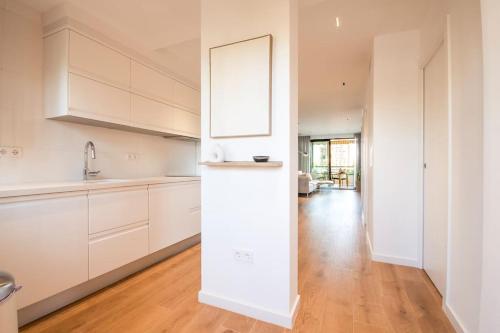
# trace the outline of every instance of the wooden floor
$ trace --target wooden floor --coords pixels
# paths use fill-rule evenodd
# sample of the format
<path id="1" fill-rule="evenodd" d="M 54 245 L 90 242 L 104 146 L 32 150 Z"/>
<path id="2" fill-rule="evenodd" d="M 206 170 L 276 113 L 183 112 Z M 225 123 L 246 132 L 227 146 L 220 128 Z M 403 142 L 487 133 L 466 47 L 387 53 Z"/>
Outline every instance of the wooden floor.
<path id="1" fill-rule="evenodd" d="M 364 232 L 360 222 L 359 194 L 352 191 L 340 191 L 324 189 L 308 198 L 299 198 L 299 285 L 301 297 L 301 306 L 292 332 L 357 332 L 396 332 L 454 332 L 441 309 L 441 299 L 423 271 L 406 267 L 370 262 Z M 197 294 L 200 288 L 200 246 L 197 246 L 23 328 L 23 332 L 222 332 L 257 333 L 290 332 L 279 327 L 198 303 Z"/>

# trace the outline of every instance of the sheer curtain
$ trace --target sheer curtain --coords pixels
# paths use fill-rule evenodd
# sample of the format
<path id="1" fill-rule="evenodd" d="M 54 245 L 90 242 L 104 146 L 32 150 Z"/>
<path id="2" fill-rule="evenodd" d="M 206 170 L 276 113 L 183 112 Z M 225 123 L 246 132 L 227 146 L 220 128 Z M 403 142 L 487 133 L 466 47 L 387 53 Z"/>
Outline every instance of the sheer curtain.
<path id="1" fill-rule="evenodd" d="M 305 173 L 310 173 L 310 136 L 299 136 L 298 139 L 298 161 L 299 171 L 301 171 Z"/>

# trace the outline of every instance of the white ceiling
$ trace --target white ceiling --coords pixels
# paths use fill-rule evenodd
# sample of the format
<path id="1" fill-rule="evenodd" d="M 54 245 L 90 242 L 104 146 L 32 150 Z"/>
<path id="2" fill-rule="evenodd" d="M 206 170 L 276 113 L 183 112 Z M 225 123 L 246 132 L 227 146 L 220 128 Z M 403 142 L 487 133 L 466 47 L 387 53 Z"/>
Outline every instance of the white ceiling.
<path id="1" fill-rule="evenodd" d="M 299 14 L 299 133 L 304 134 L 341 134 L 359 132 L 361 128 L 362 116 L 370 65 L 372 40 L 375 35 L 419 28 L 427 10 L 430 0 L 301 0 Z M 340 17 L 341 27 L 337 30 L 336 17 Z"/>
<path id="2" fill-rule="evenodd" d="M 372 38 L 378 34 L 407 30 L 419 27 L 427 10 L 429 2 L 434 0 L 300 0 L 299 21 L 299 133 L 304 134 L 322 135 L 360 132 L 366 85 L 368 78 Z M 200 0 L 22 0 L 43 13 L 58 5 L 69 3 L 82 9 L 99 20 L 110 26 L 151 55 L 174 73 L 199 86 L 200 74 Z M 337 29 L 334 22 L 337 16 L 341 19 L 341 28 Z"/>

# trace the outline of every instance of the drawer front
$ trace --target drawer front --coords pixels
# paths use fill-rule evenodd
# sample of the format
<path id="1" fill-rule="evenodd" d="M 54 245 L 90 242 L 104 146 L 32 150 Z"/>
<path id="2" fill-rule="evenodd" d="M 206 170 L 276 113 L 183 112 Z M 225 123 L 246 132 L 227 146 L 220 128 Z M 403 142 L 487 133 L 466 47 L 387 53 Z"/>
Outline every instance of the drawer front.
<path id="1" fill-rule="evenodd" d="M 200 136 L 200 116 L 189 112 L 178 109 L 176 109 L 174 122 L 175 124 L 175 129 L 184 132 L 191 134 L 195 136 Z"/>
<path id="2" fill-rule="evenodd" d="M 130 86 L 130 67 L 131 59 L 112 49 L 71 30 L 70 35 L 69 60 L 70 68 L 77 70 L 101 80 L 127 88 Z"/>
<path id="3" fill-rule="evenodd" d="M 174 80 L 148 67 L 134 61 L 132 61 L 131 85 L 134 90 L 150 97 L 173 102 L 174 88 Z"/>
<path id="4" fill-rule="evenodd" d="M 142 186 L 123 189 L 96 191 L 91 191 L 89 194 L 89 234 L 92 234 L 124 226 L 131 224 L 148 220 L 148 194 L 147 187 Z"/>
<path id="5" fill-rule="evenodd" d="M 149 190 L 150 192 L 150 253 L 157 251 L 193 236 L 201 232 L 201 223 L 200 182 L 194 182 L 192 183 L 179 183 L 175 184 L 151 186 Z"/>
<path id="6" fill-rule="evenodd" d="M 92 114 L 96 120 L 111 121 L 118 120 L 128 122 L 130 121 L 130 93 L 126 91 L 71 73 L 69 79 L 69 103 L 70 113 L 74 111 Z"/>
<path id="7" fill-rule="evenodd" d="M 152 128 L 156 128 L 166 130 L 174 128 L 174 121 L 175 109 L 170 106 L 138 95 L 132 94 L 132 105 L 131 120 L 133 124 L 144 125 Z"/>
<path id="8" fill-rule="evenodd" d="M 104 236 L 100 238 L 91 239 L 89 243 L 89 278 L 94 278 L 148 255 L 148 224 L 135 228 Z"/>

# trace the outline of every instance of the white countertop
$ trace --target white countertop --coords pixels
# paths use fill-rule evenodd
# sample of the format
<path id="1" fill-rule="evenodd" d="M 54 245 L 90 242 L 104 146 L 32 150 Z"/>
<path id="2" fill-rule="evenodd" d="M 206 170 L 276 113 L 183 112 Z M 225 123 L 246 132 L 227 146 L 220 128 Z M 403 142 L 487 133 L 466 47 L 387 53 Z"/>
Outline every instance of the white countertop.
<path id="1" fill-rule="evenodd" d="M 193 176 L 188 176 L 184 177 L 157 177 L 126 179 L 108 179 L 84 181 L 62 182 L 38 183 L 26 183 L 11 185 L 0 186 L 0 198 L 5 198 L 30 195 L 45 194 L 68 192 L 120 187 L 131 186 L 149 185 L 182 182 L 199 181 L 201 177 Z"/>

